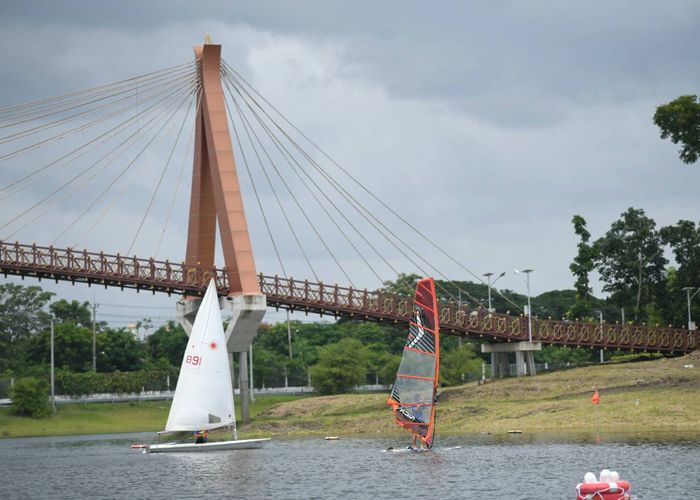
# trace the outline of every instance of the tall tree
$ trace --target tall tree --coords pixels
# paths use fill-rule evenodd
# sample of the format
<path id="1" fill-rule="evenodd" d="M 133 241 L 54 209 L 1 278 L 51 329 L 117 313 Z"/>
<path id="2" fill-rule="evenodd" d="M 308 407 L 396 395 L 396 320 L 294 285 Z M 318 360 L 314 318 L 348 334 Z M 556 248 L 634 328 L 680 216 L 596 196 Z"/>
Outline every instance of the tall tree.
<path id="1" fill-rule="evenodd" d="M 604 283 L 603 290 L 610 293 L 610 299 L 618 305 L 633 309 L 635 322 L 645 320 L 648 316 L 647 306 L 653 307 L 655 299 L 661 299 L 665 292 L 665 278 L 664 269 L 667 262 L 663 254 L 662 242 L 654 221 L 646 216 L 643 210 L 631 207 L 621 215 L 620 219 L 614 222 L 604 236 L 594 242 L 597 268 Z"/>
<path id="2" fill-rule="evenodd" d="M 416 283 L 421 277 L 414 273 L 407 274 L 405 273 L 399 273 L 395 281 L 388 280 L 383 283 L 384 287 L 382 291 L 390 293 L 395 293 L 400 295 L 413 296 L 416 289 Z"/>
<path id="3" fill-rule="evenodd" d="M 349 392 L 356 386 L 365 383 L 369 354 L 368 348 L 356 339 L 345 338 L 336 343 L 319 348 L 319 361 L 312 367 L 311 374 L 314 387 L 320 394 L 335 394 Z"/>
<path id="4" fill-rule="evenodd" d="M 670 137 L 674 144 L 681 143 L 682 147 L 679 154 L 680 159 L 685 163 L 689 164 L 697 161 L 700 154 L 700 103 L 695 95 L 683 95 L 666 104 L 658 106 L 653 119 L 655 124 L 660 128 L 662 140 Z"/>
<path id="5" fill-rule="evenodd" d="M 43 310 L 46 305 L 54 294 L 50 292 L 46 292 L 36 285 L 27 287 L 10 283 L 0 285 L 0 372 L 8 369 L 21 370 L 24 364 L 24 352 L 23 347 L 25 342 L 48 326 L 50 315 Z"/>
<path id="6" fill-rule="evenodd" d="M 125 329 L 108 329 L 98 335 L 98 341 L 97 370 L 101 372 L 111 372 L 116 370 L 123 371 L 135 371 L 141 369 L 144 363 L 144 355 L 145 349 L 143 343 L 136 339 L 133 333 Z"/>
<path id="7" fill-rule="evenodd" d="M 570 269 L 576 278 L 575 284 L 576 294 L 576 301 L 572 306 L 567 313 L 570 318 L 579 318 L 589 314 L 591 309 L 591 298 L 592 290 L 589 280 L 589 274 L 594 268 L 595 249 L 593 245 L 589 244 L 590 237 L 590 233 L 587 229 L 585 219 L 579 215 L 574 215 L 572 219 L 575 234 L 579 236 L 580 240 L 577 246 L 578 252 L 572 263 L 570 265 Z"/>
<path id="8" fill-rule="evenodd" d="M 669 279 L 669 292 L 672 298 L 673 317 L 668 320 L 675 324 L 684 324 L 687 319 L 687 299 L 683 287 L 700 287 L 700 224 L 685 220 L 680 220 L 674 225 L 660 228 L 660 234 L 664 243 L 669 245 L 674 255 L 675 262 L 678 267 L 670 276 L 674 279 Z M 700 300 L 696 299 L 690 303 L 693 317 L 700 317 Z"/>
<path id="9" fill-rule="evenodd" d="M 187 346 L 187 335 L 182 327 L 173 321 L 168 321 L 147 338 L 147 346 L 150 357 L 154 361 L 161 359 L 167 360 L 168 364 L 175 367 L 179 367 L 182 361 L 183 356 Z"/>
<path id="10" fill-rule="evenodd" d="M 54 349 L 56 367 L 76 372 L 84 372 L 92 369 L 92 333 L 90 329 L 76 325 L 71 321 L 55 324 Z M 27 349 L 29 362 L 48 365 L 50 361 L 50 332 L 46 330 L 32 338 Z"/>
<path id="11" fill-rule="evenodd" d="M 91 327 L 92 325 L 92 318 L 91 305 L 88 301 L 81 303 L 76 300 L 69 302 L 65 299 L 61 299 L 51 304 L 50 309 L 56 319 L 57 322 L 71 322 L 78 326 Z"/>

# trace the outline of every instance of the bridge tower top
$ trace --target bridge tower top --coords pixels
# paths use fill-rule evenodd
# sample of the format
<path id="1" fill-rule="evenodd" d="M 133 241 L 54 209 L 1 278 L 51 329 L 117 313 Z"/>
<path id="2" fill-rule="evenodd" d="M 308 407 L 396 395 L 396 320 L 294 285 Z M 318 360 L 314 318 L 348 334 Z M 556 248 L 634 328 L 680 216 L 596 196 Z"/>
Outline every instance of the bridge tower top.
<path id="1" fill-rule="evenodd" d="M 207 34 L 204 45 L 194 47 L 195 55 L 199 63 L 199 77 L 203 88 L 196 115 L 193 170 L 186 256 L 186 264 L 208 268 L 214 268 L 216 229 L 217 221 L 231 295 L 253 295 L 260 294 L 255 265 L 228 125 L 224 96 L 221 80 L 221 45 L 214 45 Z"/>

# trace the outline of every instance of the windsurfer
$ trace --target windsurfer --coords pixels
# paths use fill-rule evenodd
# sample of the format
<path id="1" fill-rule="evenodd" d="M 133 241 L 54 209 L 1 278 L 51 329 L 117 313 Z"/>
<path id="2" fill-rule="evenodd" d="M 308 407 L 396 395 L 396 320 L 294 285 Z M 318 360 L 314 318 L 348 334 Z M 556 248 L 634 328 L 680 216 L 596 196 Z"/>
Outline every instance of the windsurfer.
<path id="1" fill-rule="evenodd" d="M 412 431 L 412 439 L 411 448 L 415 449 L 417 448 L 424 449 L 425 445 L 425 439 L 419 433 L 415 432 Z"/>

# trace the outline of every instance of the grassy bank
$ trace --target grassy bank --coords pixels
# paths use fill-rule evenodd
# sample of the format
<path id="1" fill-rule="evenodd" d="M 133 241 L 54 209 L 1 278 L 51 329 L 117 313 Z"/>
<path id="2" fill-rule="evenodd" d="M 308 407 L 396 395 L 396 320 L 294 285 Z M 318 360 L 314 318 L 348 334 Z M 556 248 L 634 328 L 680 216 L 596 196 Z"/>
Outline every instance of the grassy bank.
<path id="1" fill-rule="evenodd" d="M 471 384 L 443 390 L 438 411 L 439 433 L 504 432 L 511 429 L 530 431 L 595 431 L 595 408 L 590 401 L 593 385 L 600 389 L 601 403 L 598 408 L 600 430 L 605 432 L 675 431 L 700 436 L 700 351 L 683 357 L 640 362 L 587 367 L 529 377 L 499 380 L 481 385 Z M 385 403 L 387 394 L 352 394 L 338 396 L 299 398 L 284 396 L 259 397 L 251 409 L 252 424 L 241 428 L 246 437 L 264 436 L 291 437 L 334 435 L 385 435 L 402 433 L 393 423 Z M 60 407 L 57 416 L 41 419 L 29 419 L 10 416 L 7 409 L 0 410 L 0 436 L 17 436 L 150 431 L 162 430 L 169 408 L 169 402 L 72 405 Z"/>
<path id="2" fill-rule="evenodd" d="M 171 401 L 149 401 L 147 402 L 110 403 L 71 404 L 58 406 L 56 415 L 40 419 L 12 416 L 8 407 L 0 409 L 0 437 L 10 437 L 113 433 L 125 432 L 161 431 L 166 423 Z M 257 397 L 255 403 L 251 405 L 251 418 L 256 419 L 261 412 L 265 412 L 275 406 L 301 398 L 293 396 L 266 395 Z M 240 421 L 240 406 L 236 399 L 236 412 Z"/>
<path id="3" fill-rule="evenodd" d="M 591 404 L 592 386 L 600 389 L 601 403 L 598 408 L 600 430 L 604 432 L 677 431 L 700 437 L 700 351 L 680 358 L 586 367 L 528 377 L 504 379 L 482 385 L 472 384 L 443 390 L 438 409 L 438 427 L 440 433 L 454 433 L 505 432 L 512 429 L 527 431 L 595 431 L 595 406 Z M 261 433 L 295 436 L 332 434 L 363 435 L 399 433 L 385 404 L 387 394 L 358 394 L 314 398 L 277 405 L 261 413 L 250 427 Z"/>

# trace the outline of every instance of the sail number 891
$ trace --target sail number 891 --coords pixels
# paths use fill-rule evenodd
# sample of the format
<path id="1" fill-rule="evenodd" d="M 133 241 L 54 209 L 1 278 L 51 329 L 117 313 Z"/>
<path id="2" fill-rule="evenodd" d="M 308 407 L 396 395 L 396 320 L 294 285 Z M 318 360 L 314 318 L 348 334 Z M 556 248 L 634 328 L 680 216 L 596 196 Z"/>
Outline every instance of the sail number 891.
<path id="1" fill-rule="evenodd" d="M 194 355 L 188 355 L 186 358 L 186 363 L 196 366 L 200 365 L 202 360 L 200 356 Z"/>

